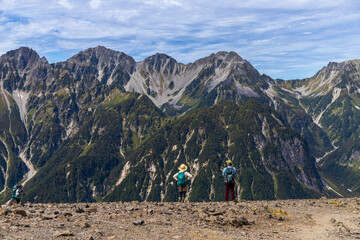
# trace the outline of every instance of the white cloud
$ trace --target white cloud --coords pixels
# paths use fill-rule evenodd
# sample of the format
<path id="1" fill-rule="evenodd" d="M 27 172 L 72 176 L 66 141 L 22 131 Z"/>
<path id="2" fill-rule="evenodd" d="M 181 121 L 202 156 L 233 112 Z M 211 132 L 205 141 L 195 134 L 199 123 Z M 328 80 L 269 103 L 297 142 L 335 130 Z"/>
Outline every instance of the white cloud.
<path id="1" fill-rule="evenodd" d="M 186 1 L 168 0 L 148 0 L 143 2 L 146 4 L 151 5 L 163 8 L 170 7 L 180 7 L 185 5 Z"/>
<path id="2" fill-rule="evenodd" d="M 4 11 L 12 8 L 15 6 L 15 1 L 13 0 L 1 0 L 0 3 L 0 10 Z"/>
<path id="3" fill-rule="evenodd" d="M 124 52 L 139 60 L 157 52 L 162 52 L 172 56 L 180 62 L 187 63 L 221 50 L 234 50 L 255 65 L 262 72 L 269 70 L 275 77 L 302 76 L 306 78 L 303 66 L 312 62 L 327 62 L 334 59 L 360 58 L 360 14 L 360 6 L 357 0 L 320 0 L 316 1 L 304 0 L 245 0 L 241 1 L 229 0 L 220 1 L 198 0 L 105 0 L 62 0 L 56 1 L 34 0 L 0 0 L 0 54 L 20 46 L 31 46 L 42 55 L 50 52 L 55 56 L 55 51 L 70 53 L 77 52 L 89 47 L 101 45 Z M 295 66 L 300 66 L 297 72 Z"/>
<path id="4" fill-rule="evenodd" d="M 91 0 L 89 3 L 90 7 L 93 9 L 98 9 L 99 8 L 101 4 L 101 0 Z"/>
<path id="5" fill-rule="evenodd" d="M 59 0 L 58 3 L 62 6 L 68 9 L 72 9 L 73 7 L 68 0 Z"/>
<path id="6" fill-rule="evenodd" d="M 135 17 L 139 15 L 137 10 L 123 10 L 117 9 L 115 10 L 110 10 L 107 15 L 109 18 L 114 20 L 118 22 L 124 22 L 130 19 L 131 18 Z"/>
<path id="7" fill-rule="evenodd" d="M 234 6 L 240 7 L 260 9 L 271 9 L 294 10 L 304 10 L 302 9 L 312 10 L 328 8 L 341 7 L 356 3 L 358 2 L 355 0 L 319 0 L 315 1 L 311 0 L 280 0 L 276 1 L 270 0 L 244 0 L 242 1 L 226 1 L 221 4 L 227 4 L 228 7 L 231 7 L 231 5 L 236 5 Z"/>

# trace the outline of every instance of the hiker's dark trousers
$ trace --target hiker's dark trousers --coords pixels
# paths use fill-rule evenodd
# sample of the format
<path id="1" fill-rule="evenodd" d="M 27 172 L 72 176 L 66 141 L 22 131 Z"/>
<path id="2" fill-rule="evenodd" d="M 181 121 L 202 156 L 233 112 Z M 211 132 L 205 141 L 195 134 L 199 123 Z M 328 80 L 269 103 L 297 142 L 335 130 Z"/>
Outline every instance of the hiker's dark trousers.
<path id="1" fill-rule="evenodd" d="M 229 182 L 231 183 L 225 183 L 225 189 L 226 187 L 225 196 L 225 201 L 228 201 L 229 194 L 229 190 L 231 194 L 231 200 L 234 201 L 235 199 L 235 194 L 234 189 L 235 183 L 233 182 Z"/>

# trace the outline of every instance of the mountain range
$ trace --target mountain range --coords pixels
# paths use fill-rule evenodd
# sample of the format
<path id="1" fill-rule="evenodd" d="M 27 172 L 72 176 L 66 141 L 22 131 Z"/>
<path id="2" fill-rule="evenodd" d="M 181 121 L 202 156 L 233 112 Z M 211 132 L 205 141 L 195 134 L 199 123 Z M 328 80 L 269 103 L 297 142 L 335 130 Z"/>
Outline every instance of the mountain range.
<path id="1" fill-rule="evenodd" d="M 81 52 L 64 62 L 51 64 L 32 49 L 24 47 L 8 52 L 0 57 L 0 179 L 0 201 L 5 202 L 9 197 L 11 187 L 18 183 L 25 184 L 27 201 L 38 202 L 147 201 L 176 201 L 176 184 L 172 178 L 181 163 L 186 163 L 193 175 L 188 196 L 190 201 L 223 201 L 224 187 L 221 171 L 226 160 L 231 159 L 239 172 L 236 178 L 238 198 L 252 200 L 298 198 L 315 198 L 323 196 L 360 196 L 360 162 L 359 127 L 360 119 L 360 60 L 351 60 L 340 63 L 330 63 L 311 78 L 296 80 L 275 79 L 260 73 L 247 61 L 234 52 L 219 52 L 185 65 L 164 54 L 156 54 L 138 62 L 124 53 L 98 46 Z"/>

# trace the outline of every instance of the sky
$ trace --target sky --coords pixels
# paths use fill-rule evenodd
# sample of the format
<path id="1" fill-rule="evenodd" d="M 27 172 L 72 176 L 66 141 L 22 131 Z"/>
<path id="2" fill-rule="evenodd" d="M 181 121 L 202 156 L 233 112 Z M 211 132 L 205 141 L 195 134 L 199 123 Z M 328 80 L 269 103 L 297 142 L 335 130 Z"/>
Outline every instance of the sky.
<path id="1" fill-rule="evenodd" d="M 329 62 L 338 62 L 360 58 L 360 0 L 224 0 L 220 1 L 208 0 L 86 0 L 0 0 L 0 55 L 23 46 L 32 48 L 51 63 L 64 61 L 82 50 L 100 45 L 115 50 L 123 52 L 133 57 L 138 62 L 156 53 L 164 53 L 186 64 L 220 51 L 234 51 L 247 60 L 260 72 L 268 75 L 273 78 L 292 79 L 311 77 Z"/>

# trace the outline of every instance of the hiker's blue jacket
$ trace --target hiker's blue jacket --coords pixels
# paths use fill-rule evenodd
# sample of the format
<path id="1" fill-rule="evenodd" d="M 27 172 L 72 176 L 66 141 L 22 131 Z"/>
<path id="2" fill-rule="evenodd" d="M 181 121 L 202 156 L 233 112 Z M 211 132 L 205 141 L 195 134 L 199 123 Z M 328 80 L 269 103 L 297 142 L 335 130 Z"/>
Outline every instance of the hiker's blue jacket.
<path id="1" fill-rule="evenodd" d="M 224 168 L 222 172 L 222 174 L 225 178 L 226 177 L 225 170 L 227 168 L 232 168 L 233 170 L 233 175 L 236 175 L 236 168 L 232 166 L 228 166 Z"/>

